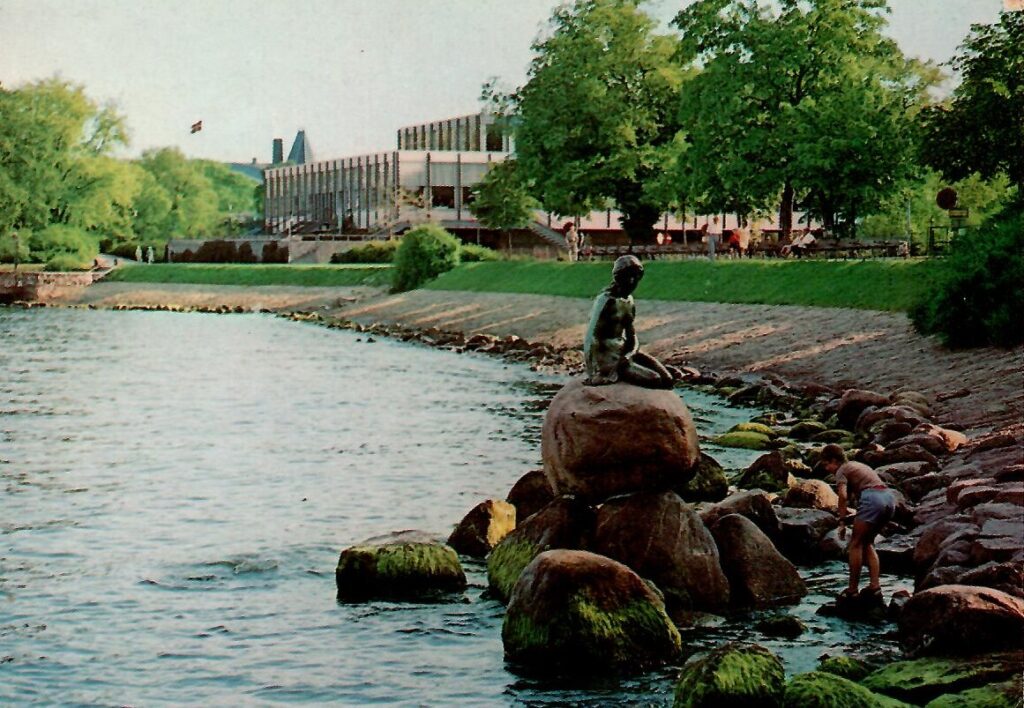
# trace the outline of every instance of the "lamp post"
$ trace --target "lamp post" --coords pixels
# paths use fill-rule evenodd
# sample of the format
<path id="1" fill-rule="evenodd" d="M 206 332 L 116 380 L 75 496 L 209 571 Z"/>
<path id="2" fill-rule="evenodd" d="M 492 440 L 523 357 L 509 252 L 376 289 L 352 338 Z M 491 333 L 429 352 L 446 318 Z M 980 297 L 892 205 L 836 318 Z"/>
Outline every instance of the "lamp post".
<path id="1" fill-rule="evenodd" d="M 17 232 L 12 232 L 12 237 L 14 244 L 14 270 L 17 271 L 20 261 L 20 249 L 19 236 Z"/>

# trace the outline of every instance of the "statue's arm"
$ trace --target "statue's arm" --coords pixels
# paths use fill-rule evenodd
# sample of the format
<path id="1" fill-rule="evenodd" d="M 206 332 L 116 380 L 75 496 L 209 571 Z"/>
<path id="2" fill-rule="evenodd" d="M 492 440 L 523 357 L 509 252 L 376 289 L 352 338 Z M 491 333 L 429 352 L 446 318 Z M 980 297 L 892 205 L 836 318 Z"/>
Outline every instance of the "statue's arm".
<path id="1" fill-rule="evenodd" d="M 639 348 L 639 346 L 634 326 L 635 310 L 630 304 L 624 316 L 624 336 L 625 340 L 624 347 L 624 353 L 628 355 L 635 353 Z"/>

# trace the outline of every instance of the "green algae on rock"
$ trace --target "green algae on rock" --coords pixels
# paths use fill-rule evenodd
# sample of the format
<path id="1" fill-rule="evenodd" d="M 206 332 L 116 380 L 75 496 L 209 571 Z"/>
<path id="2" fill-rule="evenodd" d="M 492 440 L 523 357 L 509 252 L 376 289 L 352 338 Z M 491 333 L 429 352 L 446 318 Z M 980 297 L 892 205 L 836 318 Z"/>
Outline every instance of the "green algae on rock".
<path id="1" fill-rule="evenodd" d="M 731 427 L 728 432 L 754 432 L 772 438 L 778 437 L 776 431 L 770 426 L 762 423 L 752 422 L 742 422 Z"/>
<path id="2" fill-rule="evenodd" d="M 815 420 L 804 420 L 791 427 L 788 433 L 788 437 L 801 441 L 808 441 L 815 435 L 826 431 L 827 429 L 823 423 Z"/>
<path id="3" fill-rule="evenodd" d="M 763 647 L 753 644 L 731 643 L 716 649 L 706 656 L 683 667 L 676 686 L 674 704 L 675 708 L 716 708 L 720 706 L 749 706 L 753 708 L 773 708 L 779 705 L 785 688 L 784 668 L 779 658 Z"/>
<path id="4" fill-rule="evenodd" d="M 559 549 L 540 553 L 524 570 L 515 585 L 502 628 L 506 658 L 531 670 L 582 672 L 588 673 L 598 670 L 633 671 L 659 665 L 677 657 L 681 648 L 680 634 L 666 614 L 663 602 L 645 581 L 622 563 L 587 551 Z"/>
<path id="5" fill-rule="evenodd" d="M 728 492 L 728 481 L 722 466 L 710 456 L 702 452 L 696 467 L 696 475 L 684 485 L 674 489 L 683 499 L 689 502 L 697 502 L 704 501 L 715 502 L 720 501 L 726 497 Z"/>
<path id="6" fill-rule="evenodd" d="M 1018 653 L 1007 652 L 965 659 L 931 657 L 892 663 L 868 675 L 860 683 L 871 690 L 913 703 L 922 704 L 946 694 L 952 694 L 1002 681 L 1021 674 L 1022 668 L 1022 656 Z"/>
<path id="7" fill-rule="evenodd" d="M 336 570 L 336 580 L 339 600 L 356 602 L 377 599 L 404 599 L 409 600 L 428 599 L 439 593 L 462 591 L 467 585 L 466 577 L 455 551 L 427 534 L 414 531 L 404 531 L 370 539 L 341 552 Z"/>
<path id="8" fill-rule="evenodd" d="M 783 708 L 878 708 L 902 706 L 907 705 L 885 696 L 878 696 L 866 688 L 839 676 L 824 672 L 812 672 L 795 676 L 786 687 L 782 703 Z"/>
<path id="9" fill-rule="evenodd" d="M 1024 693 L 1024 688 L 1019 677 L 1011 681 L 970 689 L 957 693 L 944 695 L 926 704 L 926 708 L 1018 708 L 1021 704 L 1021 697 Z"/>
<path id="10" fill-rule="evenodd" d="M 511 595 L 513 587 L 525 567 L 541 552 L 557 548 L 580 548 L 585 533 L 591 528 L 594 516 L 593 508 L 571 497 L 559 497 L 539 511 L 528 518 L 501 540 L 488 557 L 487 566 L 489 588 L 494 595 L 503 602 L 507 602 Z"/>
<path id="11" fill-rule="evenodd" d="M 865 677 L 873 671 L 872 667 L 862 660 L 852 657 L 842 656 L 828 657 L 822 658 L 819 662 L 818 671 L 832 674 L 853 681 L 859 681 Z"/>
<path id="12" fill-rule="evenodd" d="M 713 439 L 712 442 L 721 446 L 726 447 L 757 450 L 764 450 L 771 449 L 772 445 L 772 439 L 767 435 L 760 433 L 748 431 L 736 431 L 732 432 L 728 432 Z"/>

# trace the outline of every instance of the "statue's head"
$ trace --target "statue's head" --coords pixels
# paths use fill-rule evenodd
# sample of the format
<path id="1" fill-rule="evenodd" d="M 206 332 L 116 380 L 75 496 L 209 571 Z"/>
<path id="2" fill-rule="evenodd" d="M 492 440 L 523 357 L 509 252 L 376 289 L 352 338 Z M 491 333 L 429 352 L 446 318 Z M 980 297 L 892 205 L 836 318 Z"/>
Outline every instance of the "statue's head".
<path id="1" fill-rule="evenodd" d="M 638 258 L 632 255 L 625 255 L 618 258 L 615 262 L 613 268 L 613 280 L 618 289 L 627 294 L 632 293 L 643 276 L 644 270 L 642 263 Z"/>

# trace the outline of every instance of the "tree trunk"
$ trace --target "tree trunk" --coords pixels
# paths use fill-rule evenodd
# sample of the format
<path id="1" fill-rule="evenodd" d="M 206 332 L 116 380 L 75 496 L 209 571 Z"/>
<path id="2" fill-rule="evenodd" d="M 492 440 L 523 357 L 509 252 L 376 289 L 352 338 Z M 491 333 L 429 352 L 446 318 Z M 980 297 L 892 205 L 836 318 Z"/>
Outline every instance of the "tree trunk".
<path id="1" fill-rule="evenodd" d="M 779 223 L 783 238 L 788 238 L 792 229 L 792 221 L 794 194 L 794 190 L 791 183 L 787 178 L 783 189 L 779 212 Z"/>

